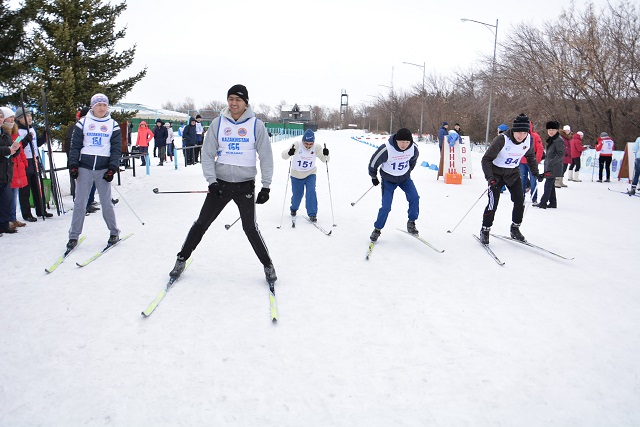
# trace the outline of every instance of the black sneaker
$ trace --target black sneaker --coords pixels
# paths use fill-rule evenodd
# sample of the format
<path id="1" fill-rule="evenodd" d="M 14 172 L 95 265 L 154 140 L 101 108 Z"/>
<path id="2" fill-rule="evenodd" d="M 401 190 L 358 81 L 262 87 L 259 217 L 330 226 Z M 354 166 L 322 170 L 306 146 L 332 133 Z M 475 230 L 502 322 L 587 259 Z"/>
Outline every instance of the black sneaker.
<path id="1" fill-rule="evenodd" d="M 180 256 L 178 256 L 175 264 L 174 267 L 169 274 L 170 278 L 177 279 L 181 274 L 184 270 L 186 265 L 186 259 Z"/>
<path id="2" fill-rule="evenodd" d="M 524 242 L 527 240 L 525 238 L 519 230 L 520 224 L 512 223 L 511 227 L 510 228 L 510 234 L 512 239 Z"/>
<path id="3" fill-rule="evenodd" d="M 53 217 L 53 214 L 48 212 L 45 212 L 44 215 L 44 217 L 49 218 Z"/>
<path id="4" fill-rule="evenodd" d="M 109 239 L 108 240 L 108 245 L 112 245 L 117 243 L 120 239 L 119 240 L 119 236 L 115 235 L 110 235 Z"/>
<path id="5" fill-rule="evenodd" d="M 32 216 L 24 218 L 25 221 L 30 222 L 37 222 L 37 218 L 36 218 Z"/>
<path id="6" fill-rule="evenodd" d="M 635 195 L 636 193 L 636 187 L 634 186 L 632 186 L 630 190 L 628 192 L 629 195 Z"/>
<path id="7" fill-rule="evenodd" d="M 290 215 L 294 217 L 296 216 L 297 212 L 298 211 L 292 211 L 294 210 L 290 211 Z"/>
<path id="8" fill-rule="evenodd" d="M 408 233 L 414 235 L 418 235 L 419 233 L 417 229 L 414 221 L 409 220 L 407 223 L 407 229 Z"/>
<path id="9" fill-rule="evenodd" d="M 317 221 L 317 217 L 315 216 L 310 216 L 309 219 L 312 223 L 316 223 Z"/>
<path id="10" fill-rule="evenodd" d="M 274 282 L 278 279 L 277 278 L 276 272 L 274 267 L 272 264 L 268 264 L 270 265 L 264 266 L 264 271 L 267 282 Z"/>
<path id="11" fill-rule="evenodd" d="M 482 244 L 487 245 L 489 244 L 489 241 L 490 227 L 482 226 L 480 233 L 480 240 Z"/>
<path id="12" fill-rule="evenodd" d="M 87 208 L 86 212 L 89 213 L 94 213 L 101 209 L 95 206 L 91 205 Z"/>
<path id="13" fill-rule="evenodd" d="M 69 239 L 69 240 L 66 246 L 68 250 L 70 250 L 74 249 L 77 245 L 78 244 L 78 240 L 76 239 Z"/>
<path id="14" fill-rule="evenodd" d="M 375 227 L 370 237 L 370 240 L 375 243 L 381 234 L 381 230 L 376 228 Z"/>
<path id="15" fill-rule="evenodd" d="M 119 201 L 119 199 L 111 199 L 112 205 L 116 205 Z"/>

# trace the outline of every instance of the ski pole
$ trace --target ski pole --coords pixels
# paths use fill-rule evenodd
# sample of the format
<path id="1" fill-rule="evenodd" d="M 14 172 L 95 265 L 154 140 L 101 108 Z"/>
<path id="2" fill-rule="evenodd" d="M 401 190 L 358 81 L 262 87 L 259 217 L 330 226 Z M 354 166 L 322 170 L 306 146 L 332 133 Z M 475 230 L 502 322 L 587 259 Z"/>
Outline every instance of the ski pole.
<path id="1" fill-rule="evenodd" d="M 354 202 L 351 202 L 351 206 L 355 206 L 373 187 L 374 189 L 374 185 L 372 185 L 359 199 Z"/>
<path id="2" fill-rule="evenodd" d="M 226 224 L 225 227 L 226 230 L 228 230 L 234 225 L 242 218 L 240 217 L 238 217 L 234 222 L 230 224 Z"/>
<path id="3" fill-rule="evenodd" d="M 332 201 L 332 196 L 330 183 L 330 179 L 328 165 L 328 162 L 325 163 L 326 166 L 327 174 L 328 186 L 330 199 L 330 203 L 332 215 L 333 228 L 334 227 L 338 226 L 335 223 L 334 213 Z M 324 147 L 326 150 L 326 144 L 325 142 Z"/>
<path id="4" fill-rule="evenodd" d="M 204 190 L 186 191 L 159 191 L 159 189 L 154 187 L 153 192 L 156 194 L 179 194 L 198 193 L 208 193 L 208 190 Z"/>
<path id="5" fill-rule="evenodd" d="M 488 190 L 489 188 L 487 187 L 480 196 L 474 203 L 471 207 L 465 214 L 462 218 L 456 225 L 452 230 L 447 230 L 447 233 L 453 233 L 455 230 L 469 213 L 477 203 L 484 195 Z"/>
<path id="6" fill-rule="evenodd" d="M 536 196 L 539 188 L 539 184 L 540 184 L 539 182 L 535 189 L 531 194 L 531 199 L 533 200 Z M 528 210 L 531 205 L 527 205 L 523 214 L 523 218 L 525 216 Z"/>
<path id="7" fill-rule="evenodd" d="M 129 204 L 122 194 L 123 193 L 120 193 L 116 186 L 112 185 L 111 186 L 112 188 L 116 190 L 116 191 L 120 196 L 125 203 L 136 217 L 141 223 L 142 225 L 146 225 L 145 224 L 140 218 Z"/>
<path id="8" fill-rule="evenodd" d="M 290 177 L 292 161 L 290 159 L 290 164 L 288 172 L 287 181 L 285 189 L 285 193 L 283 203 L 280 225 L 276 228 L 281 229 L 284 216 L 284 212 L 286 201 L 287 194 L 288 190 L 288 185 Z M 294 145 L 292 145 L 293 149 Z"/>

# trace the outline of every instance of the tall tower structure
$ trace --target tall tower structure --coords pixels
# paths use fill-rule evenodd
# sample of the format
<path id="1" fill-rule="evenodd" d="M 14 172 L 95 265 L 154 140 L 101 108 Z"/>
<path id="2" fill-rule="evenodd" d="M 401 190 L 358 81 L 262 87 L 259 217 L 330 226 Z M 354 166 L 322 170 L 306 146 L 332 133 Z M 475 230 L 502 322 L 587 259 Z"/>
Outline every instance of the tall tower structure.
<path id="1" fill-rule="evenodd" d="M 341 120 L 344 120 L 348 110 L 348 94 L 346 93 L 346 89 L 342 89 L 341 99 L 340 112 L 340 116 Z"/>

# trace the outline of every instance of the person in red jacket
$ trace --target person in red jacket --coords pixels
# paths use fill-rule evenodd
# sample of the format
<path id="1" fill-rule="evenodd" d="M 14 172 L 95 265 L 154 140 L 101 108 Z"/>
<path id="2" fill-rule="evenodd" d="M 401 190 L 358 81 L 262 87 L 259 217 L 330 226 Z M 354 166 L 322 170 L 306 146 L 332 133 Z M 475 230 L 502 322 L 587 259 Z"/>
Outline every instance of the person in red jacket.
<path id="1" fill-rule="evenodd" d="M 581 167 L 581 153 L 589 147 L 582 144 L 583 132 L 578 130 L 572 137 L 570 146 L 572 162 L 569 168 L 569 181 L 580 182 L 579 175 L 579 171 Z"/>
<path id="2" fill-rule="evenodd" d="M 525 197 L 526 195 L 526 189 L 530 186 L 530 194 L 532 199 L 532 203 L 537 203 L 538 192 L 536 191 L 537 185 L 536 175 L 531 170 L 528 164 L 525 156 L 523 156 L 520 161 L 519 169 L 522 182 L 522 186 Z M 544 153 L 544 147 L 540 135 L 535 130 L 533 122 L 530 122 L 530 135 L 533 142 L 535 156 L 539 165 L 541 161 Z"/>
<path id="3" fill-rule="evenodd" d="M 146 155 L 148 154 L 148 150 L 150 141 L 154 138 L 153 132 L 149 129 L 145 121 L 141 121 L 138 129 L 136 145 L 139 147 L 140 152 L 143 156 L 141 158 L 141 165 L 144 166 L 146 165 Z"/>
<path id="4" fill-rule="evenodd" d="M 597 141 L 596 151 L 600 152 L 599 161 L 599 179 L 596 181 L 602 183 L 603 173 L 603 168 L 606 169 L 606 178 L 605 182 L 610 182 L 610 169 L 612 161 L 612 157 L 614 149 L 614 142 L 609 136 L 607 132 L 602 132 L 599 137 Z"/>

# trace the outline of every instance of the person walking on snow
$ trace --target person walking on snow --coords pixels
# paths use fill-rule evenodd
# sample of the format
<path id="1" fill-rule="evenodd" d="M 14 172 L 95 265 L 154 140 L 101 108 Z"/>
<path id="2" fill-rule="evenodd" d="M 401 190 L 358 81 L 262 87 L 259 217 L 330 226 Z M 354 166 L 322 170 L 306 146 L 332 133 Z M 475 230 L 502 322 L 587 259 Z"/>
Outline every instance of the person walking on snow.
<path id="1" fill-rule="evenodd" d="M 496 136 L 483 156 L 481 161 L 483 172 L 488 184 L 488 203 L 484 211 L 480 236 L 480 241 L 485 245 L 489 244 L 490 230 L 493 224 L 500 197 L 500 189 L 504 184 L 509 190 L 513 204 L 512 217 L 512 223 L 510 229 L 511 238 L 521 241 L 527 241 L 519 229 L 524 215 L 524 194 L 519 169 L 520 161 L 523 156 L 527 158 L 527 164 L 536 178 L 541 180 L 534 148 L 534 143 L 530 134 L 530 119 L 522 112 L 514 121 L 511 129 Z"/>
<path id="2" fill-rule="evenodd" d="M 317 219 L 318 205 L 316 191 L 316 175 L 317 169 L 315 160 L 317 158 L 325 163 L 329 161 L 329 149 L 320 147 L 320 144 L 315 143 L 315 136 L 313 130 L 307 129 L 304 134 L 300 143 L 296 142 L 288 149 L 282 152 L 282 157 L 284 160 L 291 158 L 291 180 L 292 192 L 290 212 L 292 217 L 296 215 L 306 188 L 306 198 L 305 207 L 310 220 L 315 223 Z"/>
<path id="3" fill-rule="evenodd" d="M 415 224 L 419 214 L 419 195 L 410 175 L 416 164 L 419 153 L 418 149 L 413 140 L 411 130 L 402 127 L 396 134 L 390 136 L 389 140 L 378 148 L 371 158 L 368 167 L 370 177 L 374 186 L 381 184 L 382 196 L 382 205 L 379 210 L 370 239 L 373 243 L 378 239 L 390 213 L 395 189 L 399 186 L 405 193 L 409 204 L 407 230 L 411 234 L 417 235 L 418 231 Z M 377 177 L 378 168 L 380 168 L 381 182 Z"/>
<path id="4" fill-rule="evenodd" d="M 277 280 L 276 272 L 264 241 L 255 221 L 255 205 L 264 203 L 268 201 L 273 172 L 273 156 L 266 129 L 262 121 L 257 118 L 248 103 L 249 99 L 248 92 L 245 86 L 237 84 L 229 89 L 227 95 L 227 106 L 211 124 L 204 139 L 201 162 L 204 176 L 209 185 L 209 190 L 197 219 L 191 228 L 179 253 L 174 267 L 170 273 L 170 277 L 178 278 L 184 269 L 187 261 L 202 239 L 206 231 L 228 203 L 233 200 L 238 207 L 244 231 L 253 249 L 263 266 L 266 280 L 271 283 Z M 257 156 L 260 161 L 262 188 L 255 199 L 255 179 L 257 172 Z"/>
<path id="5" fill-rule="evenodd" d="M 122 137 L 120 127 L 116 121 L 111 118 L 109 111 L 109 101 L 106 95 L 99 93 L 93 96 L 90 103 L 91 109 L 85 117 L 76 122 L 71 144 L 68 162 L 72 179 L 76 179 L 76 194 L 67 248 L 72 249 L 77 245 L 78 239 L 82 232 L 89 195 L 91 188 L 95 184 L 100 200 L 103 218 L 110 233 L 107 245 L 113 245 L 119 241 L 120 231 L 117 226 L 115 213 L 111 196 L 111 182 L 119 167 L 121 156 Z"/>

